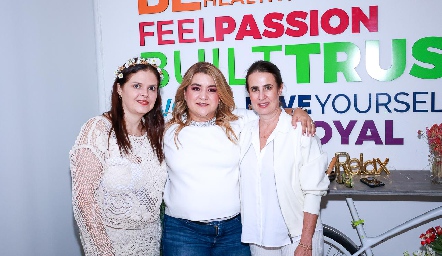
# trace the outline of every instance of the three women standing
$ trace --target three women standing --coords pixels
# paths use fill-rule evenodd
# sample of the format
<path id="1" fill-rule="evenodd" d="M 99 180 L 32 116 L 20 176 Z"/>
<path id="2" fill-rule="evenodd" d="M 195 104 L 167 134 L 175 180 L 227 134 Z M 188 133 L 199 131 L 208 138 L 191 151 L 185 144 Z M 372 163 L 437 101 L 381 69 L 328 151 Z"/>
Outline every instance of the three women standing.
<path id="1" fill-rule="evenodd" d="M 258 117 L 251 111 L 236 109 L 231 89 L 220 70 L 211 64 L 203 62 L 194 64 L 186 73 L 175 97 L 175 107 L 165 133 L 159 90 L 161 72 L 151 60 L 134 57 L 117 70 L 112 93 L 112 106 L 110 111 L 91 119 L 83 126 L 75 144 L 70 152 L 72 180 L 74 215 L 79 227 L 85 255 L 158 255 L 161 232 L 159 221 L 159 212 L 166 175 L 166 161 L 168 177 L 164 193 L 164 200 L 166 204 L 166 214 L 164 218 L 163 256 L 179 256 L 218 255 L 229 256 L 250 255 L 249 245 L 241 243 L 241 231 L 239 169 L 240 150 L 238 142 L 246 123 Z M 306 123 L 310 118 L 304 111 L 297 109 L 293 118 L 296 122 L 298 116 Z"/>

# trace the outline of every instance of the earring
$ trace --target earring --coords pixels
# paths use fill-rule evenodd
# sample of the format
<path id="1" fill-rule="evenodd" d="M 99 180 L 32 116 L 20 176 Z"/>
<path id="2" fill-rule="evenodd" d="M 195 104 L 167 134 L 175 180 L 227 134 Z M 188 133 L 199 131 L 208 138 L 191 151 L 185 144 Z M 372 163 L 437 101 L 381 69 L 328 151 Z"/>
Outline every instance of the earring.
<path id="1" fill-rule="evenodd" d="M 250 104 L 248 104 L 248 108 L 249 110 L 253 110 L 252 105 Z"/>

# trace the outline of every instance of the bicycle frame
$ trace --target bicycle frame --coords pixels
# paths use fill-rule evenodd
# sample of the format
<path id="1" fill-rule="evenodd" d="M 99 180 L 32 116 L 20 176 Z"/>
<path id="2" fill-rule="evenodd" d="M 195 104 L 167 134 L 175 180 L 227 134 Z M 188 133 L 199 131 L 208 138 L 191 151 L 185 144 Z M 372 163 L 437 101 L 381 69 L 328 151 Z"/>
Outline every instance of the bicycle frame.
<path id="1" fill-rule="evenodd" d="M 371 247 L 375 244 L 379 242 L 387 240 L 391 238 L 396 234 L 409 228 L 416 225 L 420 224 L 425 221 L 431 219 L 435 217 L 442 216 L 442 206 L 440 206 L 423 214 L 409 220 L 391 229 L 380 235 L 373 237 L 367 237 L 363 225 L 356 225 L 356 229 L 360 240 L 362 244 L 361 248 L 355 253 L 352 255 L 359 255 L 364 252 L 365 252 L 367 256 L 373 256 Z M 350 211 L 353 221 L 361 220 L 360 219 L 355 206 L 352 198 L 346 198 L 347 205 Z"/>

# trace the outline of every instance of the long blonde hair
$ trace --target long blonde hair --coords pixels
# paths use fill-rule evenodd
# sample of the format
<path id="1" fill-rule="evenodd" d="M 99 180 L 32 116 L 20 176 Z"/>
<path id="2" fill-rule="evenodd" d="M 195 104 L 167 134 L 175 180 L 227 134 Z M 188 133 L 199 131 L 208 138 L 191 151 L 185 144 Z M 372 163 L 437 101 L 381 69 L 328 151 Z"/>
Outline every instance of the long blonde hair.
<path id="1" fill-rule="evenodd" d="M 172 113 L 172 117 L 165 128 L 167 129 L 174 124 L 179 124 L 175 132 L 175 143 L 177 146 L 179 132 L 186 126 L 188 126 L 192 120 L 188 118 L 183 122 L 183 115 L 189 116 L 189 110 L 186 102 L 184 98 L 184 93 L 185 91 L 191 83 L 193 76 L 198 73 L 202 73 L 211 76 L 215 83 L 219 99 L 218 107 L 215 114 L 216 118 L 215 124 L 223 128 L 229 140 L 236 143 L 238 139 L 230 124 L 231 121 L 238 120 L 238 117 L 231 112 L 235 109 L 235 104 L 232 91 L 221 71 L 216 67 L 210 63 L 206 62 L 197 62 L 190 67 L 186 72 L 181 83 L 176 92 L 175 99 L 175 106 Z"/>

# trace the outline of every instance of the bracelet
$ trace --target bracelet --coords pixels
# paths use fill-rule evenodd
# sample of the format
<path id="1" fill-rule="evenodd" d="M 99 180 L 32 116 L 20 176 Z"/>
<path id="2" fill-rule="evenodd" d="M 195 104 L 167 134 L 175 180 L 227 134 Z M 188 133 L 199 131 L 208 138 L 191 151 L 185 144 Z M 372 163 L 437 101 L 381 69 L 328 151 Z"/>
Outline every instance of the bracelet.
<path id="1" fill-rule="evenodd" d="M 308 112 L 307 108 L 303 107 L 296 107 L 298 108 L 305 111 L 307 114 Z"/>
<path id="2" fill-rule="evenodd" d="M 312 250 L 312 245 L 307 245 L 300 242 L 299 242 L 298 246 L 299 246 L 307 250 Z"/>
<path id="3" fill-rule="evenodd" d="M 305 108 L 301 107 L 296 107 L 298 108 L 292 108 L 290 115 L 293 116 L 296 109 L 300 109 L 306 112 L 307 114 L 308 112 L 309 111 Z"/>

